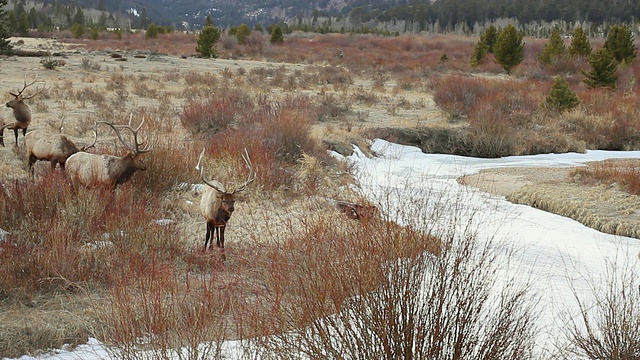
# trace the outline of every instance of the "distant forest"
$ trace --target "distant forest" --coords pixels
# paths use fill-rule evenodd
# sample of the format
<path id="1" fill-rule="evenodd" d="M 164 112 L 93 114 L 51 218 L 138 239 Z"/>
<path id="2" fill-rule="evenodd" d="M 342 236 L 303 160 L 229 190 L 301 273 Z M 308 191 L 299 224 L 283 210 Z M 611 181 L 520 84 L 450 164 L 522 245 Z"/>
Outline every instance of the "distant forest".
<path id="1" fill-rule="evenodd" d="M 182 29 L 187 26 L 197 30 L 209 15 L 217 26 L 227 28 L 244 23 L 252 27 L 258 24 L 265 26 L 276 23 L 287 24 L 289 28 L 302 30 L 351 31 L 362 27 L 388 29 L 398 32 L 416 32 L 425 30 L 452 31 L 478 32 L 488 24 L 500 19 L 514 19 L 521 25 L 539 22 L 563 21 L 569 23 L 612 24 L 616 23 L 633 24 L 640 15 L 640 0 L 438 0 L 434 1 L 414 0 L 364 0 L 344 1 L 314 0 L 308 1 L 292 0 L 221 0 L 213 2 L 206 0 L 112 0 L 47 0 L 43 1 L 25 0 L 9 0 L 9 16 L 14 29 L 27 24 L 32 28 L 48 28 L 52 26 L 70 28 L 78 21 L 83 21 L 85 26 L 118 26 L 125 23 L 134 28 L 144 28 L 151 23 Z M 637 27 L 631 26 L 636 33 Z M 123 22 L 123 17 L 129 19 Z M 139 11 L 131 12 L 134 8 Z"/>

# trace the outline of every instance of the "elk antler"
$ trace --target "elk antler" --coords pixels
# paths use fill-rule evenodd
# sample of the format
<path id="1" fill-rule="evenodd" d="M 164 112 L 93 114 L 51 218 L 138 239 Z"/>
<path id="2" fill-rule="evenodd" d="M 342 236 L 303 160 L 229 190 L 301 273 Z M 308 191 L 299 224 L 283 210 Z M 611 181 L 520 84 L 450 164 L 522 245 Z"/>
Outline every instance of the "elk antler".
<path id="1" fill-rule="evenodd" d="M 22 93 L 30 86 L 36 83 L 38 76 L 37 74 L 34 79 L 31 83 L 27 84 L 26 77 L 25 75 L 24 84 L 21 90 L 19 90 L 17 94 L 10 92 L 8 93 L 13 96 L 17 99 L 25 100 L 30 99 L 46 90 L 44 86 L 36 91 L 36 92 L 28 96 L 22 96 Z"/>
<path id="2" fill-rule="evenodd" d="M 110 122 L 104 121 L 98 122 L 104 124 L 105 124 L 111 127 L 115 131 L 117 136 L 124 146 L 134 153 L 137 154 L 145 153 L 151 151 L 151 148 L 146 148 L 140 149 L 139 147 L 144 143 L 139 143 L 137 138 L 138 134 L 138 130 L 141 128 L 145 121 L 144 116 L 141 122 L 136 129 L 133 129 L 131 125 L 132 115 L 131 113 L 130 119 L 128 125 L 115 125 Z M 117 128 L 124 128 L 129 130 L 133 134 L 134 140 L 135 148 L 126 143 L 120 132 Z"/>
<path id="3" fill-rule="evenodd" d="M 201 168 L 201 162 L 205 153 L 205 149 L 203 146 L 203 149 L 200 154 L 199 157 L 198 162 L 195 168 L 196 170 L 200 170 Z"/>
<path id="4" fill-rule="evenodd" d="M 97 142 L 97 121 L 95 124 L 94 136 L 94 140 L 92 144 L 87 146 L 82 147 L 80 150 L 81 151 L 85 151 L 93 147 L 94 147 Z"/>
<path id="5" fill-rule="evenodd" d="M 246 181 L 240 186 L 235 189 L 232 193 L 233 194 L 237 193 L 238 192 L 244 191 L 246 187 L 247 186 L 252 182 L 255 180 L 256 175 L 254 170 L 253 169 L 252 164 L 247 151 L 245 147 L 242 157 L 250 171 L 249 175 Z"/>
<path id="6" fill-rule="evenodd" d="M 204 166 L 201 166 L 201 178 L 204 183 L 209 186 L 216 190 L 218 193 L 223 194 L 227 194 L 227 192 L 222 188 L 220 183 L 219 182 L 214 180 L 217 184 L 214 183 L 206 179 L 204 173 Z"/>
<path id="7" fill-rule="evenodd" d="M 203 158 L 205 150 L 204 148 L 200 155 L 196 169 L 200 168 L 201 176 L 202 181 L 207 185 L 213 188 L 217 191 L 222 194 L 228 194 L 232 195 L 238 192 L 245 190 L 246 186 L 255 180 L 256 175 L 253 169 L 252 164 L 247 151 L 245 147 L 244 154 L 242 154 L 243 159 L 250 171 L 250 173 L 247 179 L 242 185 L 238 187 L 232 192 L 227 192 L 219 182 L 214 180 L 215 182 L 206 179 L 204 175 L 204 166 L 201 166 L 202 156 Z"/>

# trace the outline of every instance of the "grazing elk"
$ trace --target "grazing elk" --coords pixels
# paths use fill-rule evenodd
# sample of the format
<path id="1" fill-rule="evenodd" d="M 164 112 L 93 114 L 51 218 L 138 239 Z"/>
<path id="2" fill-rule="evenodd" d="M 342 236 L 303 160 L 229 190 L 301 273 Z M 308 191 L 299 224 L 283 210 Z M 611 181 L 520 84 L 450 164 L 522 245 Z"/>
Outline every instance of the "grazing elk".
<path id="1" fill-rule="evenodd" d="M 120 184 L 125 182 L 137 171 L 145 171 L 146 167 L 139 157 L 142 154 L 152 150 L 149 148 L 139 148 L 143 144 L 138 142 L 138 131 L 144 123 L 144 118 L 136 129 L 131 128 L 131 117 L 128 125 L 115 125 L 110 122 L 102 121 L 97 124 L 105 124 L 109 126 L 115 131 L 118 138 L 123 145 L 129 150 L 127 154 L 123 156 L 103 155 L 84 152 L 78 152 L 70 156 L 66 162 L 66 168 L 74 185 L 81 184 L 85 186 L 96 185 L 105 185 L 114 189 Z M 128 145 L 120 133 L 120 129 L 127 129 L 133 134 L 134 146 Z"/>
<path id="2" fill-rule="evenodd" d="M 48 133 L 38 130 L 29 132 L 25 137 L 25 145 L 27 150 L 28 164 L 31 175 L 33 175 L 33 167 L 36 161 L 41 160 L 45 160 L 51 162 L 51 170 L 55 169 L 56 164 L 60 164 L 61 169 L 65 171 L 65 162 L 70 156 L 78 152 L 83 152 L 94 146 L 97 141 L 97 123 L 94 133 L 94 140 L 92 144 L 78 148 L 76 144 L 70 140 L 65 135 Z M 62 131 L 62 121 L 60 128 Z"/>
<path id="3" fill-rule="evenodd" d="M 209 248 L 213 247 L 213 235 L 215 231 L 217 248 L 224 250 L 224 234 L 225 228 L 234 210 L 235 194 L 244 190 L 249 184 L 255 180 L 255 174 L 246 148 L 242 157 L 250 172 L 246 181 L 232 191 L 227 191 L 223 185 L 217 180 L 206 180 L 204 173 L 204 167 L 201 168 L 201 179 L 206 185 L 203 190 L 200 205 L 200 210 L 206 221 L 207 227 L 204 248 L 205 251 L 210 240 Z"/>
<path id="4" fill-rule="evenodd" d="M 10 95 L 14 96 L 14 99 L 6 103 L 6 106 L 12 109 L 15 120 L 13 123 L 5 124 L 0 128 L 0 145 L 4 146 L 4 130 L 6 129 L 13 130 L 15 135 L 15 144 L 17 147 L 18 141 L 18 132 L 21 128 L 24 136 L 26 136 L 27 129 L 31 122 L 32 118 L 31 109 L 24 101 L 30 99 L 44 91 L 44 87 L 39 89 L 34 93 L 28 96 L 23 96 L 22 93 L 30 86 L 36 83 L 37 77 L 28 85 L 25 78 L 23 88 L 16 93 L 9 92 Z"/>

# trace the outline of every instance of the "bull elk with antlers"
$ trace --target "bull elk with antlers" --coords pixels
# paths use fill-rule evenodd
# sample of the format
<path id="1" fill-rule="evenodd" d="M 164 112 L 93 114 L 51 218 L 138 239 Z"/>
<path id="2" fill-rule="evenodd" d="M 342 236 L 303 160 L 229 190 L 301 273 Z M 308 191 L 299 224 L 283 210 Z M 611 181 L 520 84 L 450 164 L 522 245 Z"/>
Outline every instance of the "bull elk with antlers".
<path id="1" fill-rule="evenodd" d="M 36 161 L 41 160 L 50 161 L 52 171 L 58 163 L 64 172 L 66 160 L 72 155 L 79 152 L 83 152 L 94 146 L 97 141 L 97 123 L 94 131 L 94 140 L 92 144 L 80 148 L 72 141 L 68 139 L 65 135 L 48 133 L 38 130 L 29 132 L 25 137 L 25 143 L 27 151 L 28 164 L 30 172 L 33 176 L 33 167 Z M 61 122 L 60 131 L 62 131 L 62 126 L 64 119 Z"/>
<path id="2" fill-rule="evenodd" d="M 97 123 L 107 125 L 113 129 L 121 143 L 129 150 L 127 154 L 123 156 L 103 155 L 84 152 L 78 152 L 70 156 L 66 162 L 66 168 L 71 178 L 73 184 L 81 184 L 85 186 L 89 186 L 93 184 L 110 186 L 115 189 L 116 186 L 127 181 L 137 171 L 145 171 L 146 167 L 139 157 L 142 154 L 152 150 L 149 148 L 139 148 L 143 144 L 138 141 L 138 132 L 144 123 L 144 118 L 135 130 L 131 125 L 131 116 L 128 125 L 115 125 L 110 122 L 102 121 Z M 134 147 L 125 141 L 119 129 L 126 129 L 133 134 Z"/>
<path id="3" fill-rule="evenodd" d="M 235 195 L 240 192 L 245 190 L 248 185 L 255 180 L 255 174 L 248 154 L 246 148 L 242 157 L 250 172 L 247 179 L 244 183 L 233 190 L 229 192 L 218 180 L 207 180 L 204 174 L 204 167 L 200 168 L 201 172 L 201 178 L 205 185 L 202 195 L 200 205 L 200 210 L 206 221 L 207 227 L 204 247 L 205 251 L 210 241 L 209 249 L 213 246 L 213 237 L 214 231 L 216 238 L 216 246 L 224 251 L 224 236 L 225 228 L 234 210 L 235 199 Z M 203 150 L 196 168 L 200 167 L 200 163 L 204 154 L 204 148 Z"/>
<path id="4" fill-rule="evenodd" d="M 23 88 L 16 93 L 10 92 L 8 93 L 15 98 L 4 105 L 12 109 L 15 122 L 8 124 L 4 124 L 0 129 L 0 145 L 4 146 L 4 130 L 6 129 L 13 130 L 15 135 L 15 144 L 18 145 L 18 132 L 21 128 L 24 136 L 26 136 L 27 129 L 31 122 L 32 118 L 31 109 L 24 101 L 30 99 L 44 91 L 44 87 L 36 90 L 33 94 L 26 96 L 22 93 L 30 86 L 36 83 L 37 77 L 30 83 L 28 85 L 25 78 Z"/>

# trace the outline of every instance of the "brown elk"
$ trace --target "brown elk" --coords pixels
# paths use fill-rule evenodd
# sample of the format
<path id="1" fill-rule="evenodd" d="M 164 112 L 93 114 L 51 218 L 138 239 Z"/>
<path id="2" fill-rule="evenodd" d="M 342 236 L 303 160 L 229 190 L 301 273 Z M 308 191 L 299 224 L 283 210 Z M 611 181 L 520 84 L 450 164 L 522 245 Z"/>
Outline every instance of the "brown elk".
<path id="1" fill-rule="evenodd" d="M 138 142 L 138 131 L 144 123 L 144 118 L 135 130 L 131 125 L 131 117 L 128 125 L 115 125 L 110 122 L 102 121 L 97 124 L 105 124 L 111 127 L 115 132 L 121 143 L 129 150 L 127 154 L 123 156 L 103 155 L 84 152 L 78 152 L 70 156 L 66 162 L 66 168 L 74 185 L 81 184 L 85 186 L 96 185 L 103 185 L 108 186 L 114 189 L 120 184 L 125 182 L 137 171 L 145 171 L 146 167 L 139 157 L 142 154 L 151 151 L 151 148 L 140 148 L 143 143 Z M 120 129 L 128 129 L 133 135 L 134 146 L 129 145 L 124 139 L 120 133 Z"/>
<path id="2" fill-rule="evenodd" d="M 78 152 L 83 152 L 94 146 L 97 141 L 97 123 L 94 132 L 94 140 L 92 144 L 78 148 L 78 146 L 64 135 L 47 133 L 39 130 L 29 132 L 25 137 L 25 144 L 27 151 L 28 164 L 30 172 L 33 176 L 33 167 L 36 161 L 41 160 L 45 160 L 50 162 L 52 171 L 58 163 L 64 172 L 66 160 L 72 155 Z M 64 118 L 61 122 L 60 130 L 62 130 L 62 124 Z"/>
<path id="3" fill-rule="evenodd" d="M 44 87 L 39 89 L 34 93 L 27 96 L 23 96 L 23 92 L 30 86 L 36 83 L 37 77 L 30 83 L 28 85 L 25 78 L 23 88 L 16 93 L 9 92 L 10 95 L 14 96 L 14 99 L 9 101 L 4 105 L 12 109 L 15 120 L 13 123 L 5 124 L 0 128 L 0 145 L 4 146 L 4 130 L 6 129 L 13 130 L 15 135 L 15 144 L 18 145 L 18 131 L 22 129 L 23 136 L 26 136 L 27 129 L 31 122 L 32 118 L 31 109 L 24 101 L 30 99 L 44 91 Z"/>
<path id="4" fill-rule="evenodd" d="M 250 172 L 246 181 L 232 191 L 227 191 L 223 185 L 217 180 L 207 180 L 204 174 L 204 167 L 201 168 L 201 178 L 205 185 L 201 198 L 200 209 L 206 221 L 207 227 L 205 239 L 204 250 L 206 250 L 208 243 L 211 250 L 213 243 L 213 237 L 214 231 L 216 238 L 216 246 L 224 251 L 224 236 L 225 228 L 234 210 L 235 199 L 235 195 L 244 190 L 250 183 L 254 181 L 256 176 L 246 149 L 242 157 Z"/>

